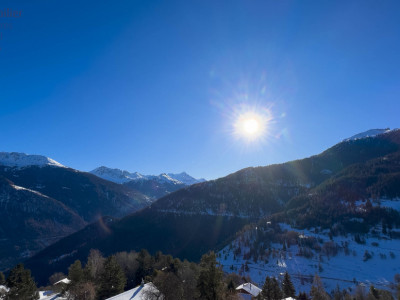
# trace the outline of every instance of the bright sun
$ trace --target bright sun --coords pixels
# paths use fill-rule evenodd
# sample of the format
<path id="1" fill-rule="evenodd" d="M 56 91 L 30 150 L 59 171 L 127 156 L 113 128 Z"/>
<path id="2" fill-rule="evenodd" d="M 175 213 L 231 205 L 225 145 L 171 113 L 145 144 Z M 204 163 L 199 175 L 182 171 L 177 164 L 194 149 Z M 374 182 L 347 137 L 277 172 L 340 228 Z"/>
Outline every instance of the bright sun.
<path id="1" fill-rule="evenodd" d="M 261 114 L 254 112 L 243 112 L 239 114 L 234 124 L 234 132 L 237 137 L 243 138 L 249 141 L 253 141 L 258 139 L 262 137 L 266 130 L 267 121 L 265 117 Z"/>
<path id="2" fill-rule="evenodd" d="M 250 135 L 256 134 L 259 129 L 259 123 L 256 119 L 252 118 L 250 119 L 244 120 L 242 125 L 245 132 Z"/>

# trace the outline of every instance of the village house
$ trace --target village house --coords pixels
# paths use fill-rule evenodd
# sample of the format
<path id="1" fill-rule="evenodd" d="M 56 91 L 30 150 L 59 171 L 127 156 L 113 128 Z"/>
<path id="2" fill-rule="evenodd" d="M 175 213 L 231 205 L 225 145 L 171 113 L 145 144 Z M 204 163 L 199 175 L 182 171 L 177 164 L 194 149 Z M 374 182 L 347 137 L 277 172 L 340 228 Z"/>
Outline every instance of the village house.
<path id="1" fill-rule="evenodd" d="M 258 296 L 261 292 L 262 290 L 258 287 L 255 285 L 251 283 L 246 283 L 242 284 L 236 288 L 237 291 L 240 298 L 248 300 L 253 299 Z"/>

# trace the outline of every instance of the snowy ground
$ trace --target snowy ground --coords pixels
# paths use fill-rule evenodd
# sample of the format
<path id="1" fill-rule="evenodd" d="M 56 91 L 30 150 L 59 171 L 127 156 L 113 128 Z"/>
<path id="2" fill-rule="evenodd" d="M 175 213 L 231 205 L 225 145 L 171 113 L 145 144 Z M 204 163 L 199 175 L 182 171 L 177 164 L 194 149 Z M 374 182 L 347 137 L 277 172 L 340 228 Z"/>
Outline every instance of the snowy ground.
<path id="1" fill-rule="evenodd" d="M 400 273 L 400 239 L 391 239 L 386 235 L 380 234 L 379 238 L 371 234 L 365 236 L 365 244 L 356 243 L 353 235 L 333 237 L 333 242 L 338 245 L 338 254 L 334 256 L 328 256 L 313 250 L 313 258 L 308 258 L 299 255 L 299 245 L 288 246 L 285 252 L 281 244 L 272 244 L 271 248 L 273 252 L 266 261 L 260 261 L 244 260 L 242 255 L 250 249 L 242 246 L 242 252 L 234 258 L 234 251 L 237 240 L 220 251 L 219 261 L 223 266 L 224 271 L 237 273 L 251 277 L 252 281 L 262 287 L 266 276 L 274 276 L 281 279 L 284 272 L 288 271 L 291 276 L 297 292 L 304 291 L 309 292 L 314 274 L 318 274 L 321 278 L 327 291 L 332 291 L 338 284 L 341 289 L 346 288 L 353 290 L 358 284 L 373 285 L 378 288 L 391 289 L 395 273 Z M 280 224 L 281 228 L 298 232 L 301 246 L 301 240 L 316 236 L 321 246 L 330 239 L 327 231 L 321 233 L 315 233 L 311 230 L 296 230 L 285 224 Z M 367 250 L 371 257 L 366 260 L 364 255 Z M 248 269 L 243 266 L 247 263 Z M 381 228 L 374 228 L 380 231 Z"/>

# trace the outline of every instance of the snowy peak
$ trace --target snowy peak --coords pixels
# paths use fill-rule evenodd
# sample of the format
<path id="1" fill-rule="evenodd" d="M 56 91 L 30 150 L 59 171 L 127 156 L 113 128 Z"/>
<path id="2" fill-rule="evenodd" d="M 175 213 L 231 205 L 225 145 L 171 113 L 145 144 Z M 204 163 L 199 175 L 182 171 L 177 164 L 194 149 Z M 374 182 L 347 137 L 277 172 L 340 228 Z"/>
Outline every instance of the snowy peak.
<path id="1" fill-rule="evenodd" d="M 101 178 L 117 183 L 121 184 L 126 183 L 130 181 L 134 181 L 143 180 L 141 181 L 153 180 L 162 183 L 167 183 L 175 185 L 190 185 L 196 183 L 206 181 L 203 179 L 196 179 L 184 172 L 178 174 L 168 173 L 163 173 L 159 175 L 144 175 L 140 173 L 136 172 L 132 173 L 119 169 L 115 169 L 102 166 L 89 172 Z"/>
<path id="2" fill-rule="evenodd" d="M 62 167 L 66 167 L 51 158 L 39 155 L 29 155 L 24 153 L 12 152 L 0 152 L 0 165 L 10 167 L 15 167 L 22 168 L 32 166 L 37 166 L 42 167 L 47 166 Z"/>
<path id="3" fill-rule="evenodd" d="M 197 183 L 203 182 L 207 180 L 203 179 L 204 178 L 197 179 L 191 176 L 185 172 L 183 172 L 178 174 L 168 173 L 167 175 L 172 178 L 177 180 L 187 185 L 191 185 Z"/>
<path id="4" fill-rule="evenodd" d="M 342 140 L 345 141 L 349 141 L 361 139 L 369 137 L 374 137 L 381 134 L 387 133 L 391 131 L 390 128 L 385 128 L 387 129 L 371 129 L 367 131 L 354 135 L 349 138 Z"/>
<path id="5" fill-rule="evenodd" d="M 153 180 L 164 183 L 171 183 L 175 185 L 180 185 L 184 184 L 184 183 L 171 177 L 165 173 L 163 173 L 157 176 L 151 176 L 153 175 L 147 176 L 147 180 Z"/>
<path id="6" fill-rule="evenodd" d="M 145 176 L 137 172 L 133 173 L 131 173 L 125 170 L 122 170 L 115 168 L 114 169 L 103 166 L 102 166 L 95 169 L 90 172 L 91 173 L 101 178 L 120 184 L 139 179 L 143 179 L 147 176 Z"/>

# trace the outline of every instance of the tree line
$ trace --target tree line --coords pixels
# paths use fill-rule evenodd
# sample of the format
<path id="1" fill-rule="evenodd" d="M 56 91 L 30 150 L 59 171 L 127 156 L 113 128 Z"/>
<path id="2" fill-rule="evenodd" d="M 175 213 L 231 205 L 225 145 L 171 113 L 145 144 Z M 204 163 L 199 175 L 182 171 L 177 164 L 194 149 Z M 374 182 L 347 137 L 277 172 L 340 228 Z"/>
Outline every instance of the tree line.
<path id="1" fill-rule="evenodd" d="M 157 288 L 159 292 L 152 292 L 145 295 L 147 300 L 170 299 L 228 300 L 240 299 L 235 288 L 245 282 L 251 282 L 250 278 L 242 277 L 235 273 L 225 274 L 217 261 L 217 256 L 213 251 L 202 256 L 200 263 L 194 263 L 157 252 L 153 257 L 145 250 L 138 252 L 121 252 L 105 258 L 98 250 L 91 250 L 85 264 L 78 260 L 69 266 L 67 275 L 60 273 L 55 273 L 49 277 L 49 286 L 41 288 L 56 292 L 71 300 L 103 300 L 135 287 L 144 282 L 152 282 Z M 338 287 L 330 293 L 326 292 L 320 278 L 316 274 L 309 294 L 302 292 L 297 294 L 289 273 L 286 272 L 281 281 L 274 277 L 267 276 L 261 291 L 256 300 L 280 300 L 290 297 L 301 300 L 395 300 L 389 291 L 377 289 L 371 285 L 368 291 L 364 286 L 358 286 L 352 294 Z M 31 275 L 30 270 L 25 269 L 23 264 L 19 264 L 9 272 L 6 280 L 4 274 L 0 272 L 0 285 L 6 286 L 8 289 L 0 289 L 0 299 L 9 300 L 38 300 L 39 296 L 35 282 Z M 400 275 L 396 275 L 395 280 L 398 291 L 398 299 L 400 300 Z M 68 277 L 69 282 L 59 282 Z"/>

